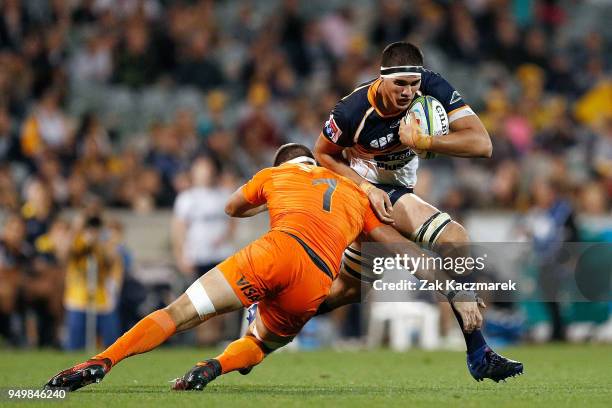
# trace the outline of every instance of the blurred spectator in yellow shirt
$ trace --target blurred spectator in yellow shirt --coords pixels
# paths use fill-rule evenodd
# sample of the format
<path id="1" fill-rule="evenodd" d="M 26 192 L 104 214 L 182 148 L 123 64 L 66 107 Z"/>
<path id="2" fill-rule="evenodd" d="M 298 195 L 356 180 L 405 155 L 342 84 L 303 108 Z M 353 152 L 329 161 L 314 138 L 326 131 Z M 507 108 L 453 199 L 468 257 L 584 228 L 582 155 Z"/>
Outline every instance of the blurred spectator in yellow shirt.
<path id="1" fill-rule="evenodd" d="M 115 244 L 104 239 L 104 227 L 101 215 L 91 214 L 85 217 L 82 227 L 77 227 L 72 238 L 66 257 L 67 270 L 65 283 L 64 304 L 66 311 L 65 323 L 67 328 L 67 336 L 65 348 L 72 350 L 84 348 L 86 340 L 86 323 L 88 311 L 96 313 L 96 333 L 101 336 L 105 346 L 112 344 L 119 335 L 120 322 L 116 308 L 122 282 L 123 265 Z"/>

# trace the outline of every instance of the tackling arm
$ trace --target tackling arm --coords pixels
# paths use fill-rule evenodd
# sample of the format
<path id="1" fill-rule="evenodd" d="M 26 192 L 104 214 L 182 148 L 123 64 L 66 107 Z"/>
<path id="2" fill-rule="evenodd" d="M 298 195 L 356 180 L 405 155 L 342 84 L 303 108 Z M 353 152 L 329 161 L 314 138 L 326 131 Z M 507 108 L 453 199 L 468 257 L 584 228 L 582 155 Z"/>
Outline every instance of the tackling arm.
<path id="1" fill-rule="evenodd" d="M 244 196 L 242 189 L 240 186 L 231 196 L 226 204 L 225 209 L 226 214 L 232 217 L 244 218 L 253 216 L 267 210 L 267 204 L 258 205 L 249 203 Z"/>
<path id="2" fill-rule="evenodd" d="M 424 252 L 424 250 L 404 237 L 396 230 L 392 227 L 383 225 L 369 232 L 368 236 L 375 242 L 382 244 L 386 252 L 393 255 L 400 253 L 415 257 L 420 257 Z M 435 271 L 424 270 L 417 270 L 414 275 L 419 279 L 433 281 L 446 278 L 450 280 L 450 278 L 445 274 L 437 277 Z M 440 273 L 444 271 L 436 271 Z"/>

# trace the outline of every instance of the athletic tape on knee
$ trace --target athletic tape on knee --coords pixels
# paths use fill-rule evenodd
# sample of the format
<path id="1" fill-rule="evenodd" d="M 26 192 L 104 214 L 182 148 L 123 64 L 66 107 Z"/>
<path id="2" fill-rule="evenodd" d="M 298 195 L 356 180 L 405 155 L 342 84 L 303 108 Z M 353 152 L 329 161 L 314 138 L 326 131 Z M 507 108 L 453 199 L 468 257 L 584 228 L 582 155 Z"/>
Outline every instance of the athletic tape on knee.
<path id="1" fill-rule="evenodd" d="M 373 269 L 371 257 L 362 254 L 360 250 L 350 246 L 345 249 L 342 260 L 341 269 L 342 270 L 349 275 L 361 281 L 371 283 L 381 278 L 381 276 L 377 275 L 372 272 Z"/>
<path id="2" fill-rule="evenodd" d="M 204 288 L 199 280 L 196 280 L 185 292 L 195 308 L 199 316 L 202 317 L 206 315 L 211 314 L 216 312 L 215 308 Z"/>
<path id="3" fill-rule="evenodd" d="M 450 215 L 446 213 L 438 212 L 425 221 L 411 236 L 412 240 L 417 243 L 425 243 L 431 245 L 435 244 L 435 243 L 440 236 L 443 229 L 452 221 Z"/>

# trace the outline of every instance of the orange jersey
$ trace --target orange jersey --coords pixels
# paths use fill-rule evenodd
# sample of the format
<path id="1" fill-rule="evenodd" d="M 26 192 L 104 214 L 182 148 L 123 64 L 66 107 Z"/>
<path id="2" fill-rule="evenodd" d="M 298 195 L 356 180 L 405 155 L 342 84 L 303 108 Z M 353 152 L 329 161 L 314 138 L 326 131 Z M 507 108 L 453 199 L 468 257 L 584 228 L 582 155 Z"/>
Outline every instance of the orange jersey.
<path id="1" fill-rule="evenodd" d="M 304 164 L 294 164 L 286 163 L 281 166 L 263 169 L 242 187 L 244 198 L 250 203 L 256 205 L 267 203 L 270 219 L 271 230 L 284 231 L 297 236 L 301 239 L 324 260 L 335 274 L 339 269 L 343 250 L 363 231 L 367 233 L 382 225 L 372 210 L 367 197 L 359 187 L 350 180 L 325 168 Z"/>

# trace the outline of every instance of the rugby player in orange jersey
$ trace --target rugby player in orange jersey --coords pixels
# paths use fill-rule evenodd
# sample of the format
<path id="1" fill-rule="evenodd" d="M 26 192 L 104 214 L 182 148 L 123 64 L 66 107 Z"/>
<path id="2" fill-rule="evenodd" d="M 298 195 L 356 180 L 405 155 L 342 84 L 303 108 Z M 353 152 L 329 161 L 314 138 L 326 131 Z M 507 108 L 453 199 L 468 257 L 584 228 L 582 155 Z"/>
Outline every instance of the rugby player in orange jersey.
<path id="1" fill-rule="evenodd" d="M 358 186 L 348 179 L 316 165 L 312 152 L 304 145 L 290 144 L 281 147 L 276 154 L 274 167 L 263 169 L 233 194 L 226 206 L 226 212 L 232 216 L 244 217 L 251 216 L 267 209 L 270 216 L 270 231 L 218 265 L 195 282 L 172 304 L 145 317 L 107 349 L 89 360 L 57 374 L 46 384 L 47 389 L 62 387 L 72 391 L 102 379 L 111 368 L 127 357 L 154 349 L 175 333 L 192 328 L 217 315 L 259 303 L 256 317 L 245 336 L 232 343 L 216 358 L 202 361 L 174 382 L 175 390 L 200 390 L 219 375 L 234 371 L 245 371 L 260 363 L 267 354 L 291 341 L 328 295 L 339 270 L 343 251 L 362 231 L 372 239 L 390 245 L 405 241 L 407 254 L 419 256 L 423 250 L 404 238 L 391 227 L 381 223 L 372 210 L 367 197 Z M 461 302 L 460 309 L 466 322 L 473 328 L 481 326 L 482 318 L 475 302 Z M 417 272 L 417 277 L 428 279 Z"/>

